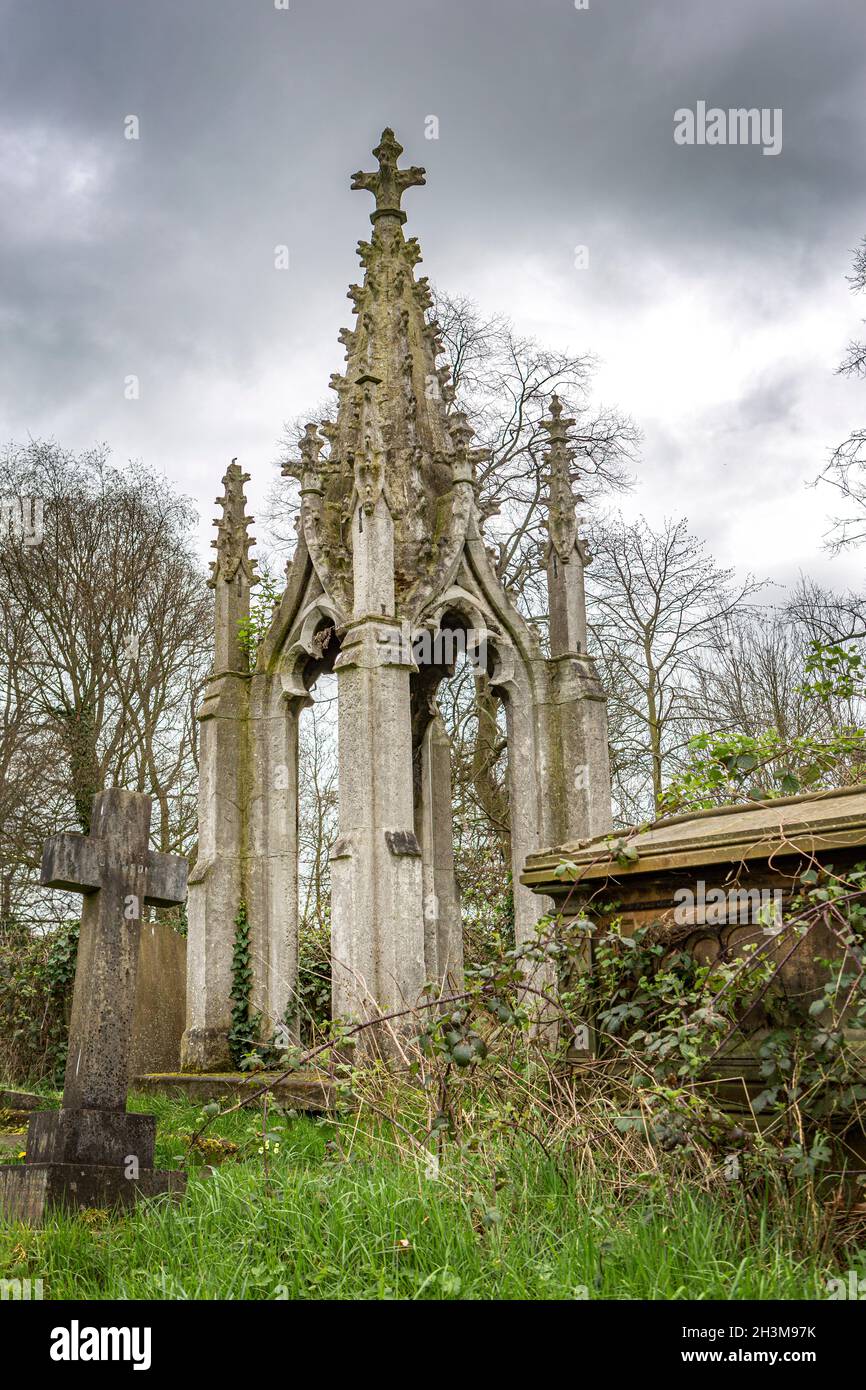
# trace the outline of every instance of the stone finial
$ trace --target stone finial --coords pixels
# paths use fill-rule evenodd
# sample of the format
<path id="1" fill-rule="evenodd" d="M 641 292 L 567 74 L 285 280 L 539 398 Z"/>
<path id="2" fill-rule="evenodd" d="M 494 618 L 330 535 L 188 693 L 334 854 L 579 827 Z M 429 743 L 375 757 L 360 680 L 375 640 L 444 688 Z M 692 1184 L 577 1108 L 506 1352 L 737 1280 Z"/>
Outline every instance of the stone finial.
<path id="1" fill-rule="evenodd" d="M 222 516 L 213 520 L 219 534 L 210 544 L 217 552 L 217 558 L 211 564 L 210 587 L 214 587 L 219 579 L 229 584 L 240 570 L 251 585 L 255 580 L 255 561 L 250 558 L 250 548 L 255 542 L 255 537 L 247 535 L 247 530 L 253 519 L 247 515 L 244 486 L 251 476 L 242 471 L 236 459 L 232 459 L 222 480 L 224 487 L 223 496 L 215 499 L 217 504 L 222 507 Z"/>
<path id="2" fill-rule="evenodd" d="M 474 429 L 468 420 L 466 413 L 461 410 L 454 410 L 449 418 L 449 431 L 457 447 L 466 450 L 475 433 Z"/>
<path id="3" fill-rule="evenodd" d="M 469 448 L 471 441 L 475 435 L 475 431 L 463 410 L 454 410 L 448 418 L 449 433 L 454 446 L 453 467 L 455 481 L 474 482 L 477 465 L 489 459 L 490 451 L 483 448 Z"/>
<path id="4" fill-rule="evenodd" d="M 387 128 L 383 131 L 380 144 L 372 151 L 379 164 L 378 170 L 371 172 L 358 171 L 352 177 L 351 187 L 353 191 L 363 190 L 372 192 L 376 200 L 376 209 L 370 216 L 373 223 L 383 216 L 395 217 L 405 223 L 406 217 L 400 206 L 402 195 L 408 187 L 426 184 L 425 169 L 419 166 L 412 166 L 406 169 L 398 169 L 397 160 L 404 150 L 396 139 L 392 129 Z"/>
<path id="5" fill-rule="evenodd" d="M 324 465 L 320 457 L 324 442 L 319 433 L 319 428 L 316 422 L 308 422 L 305 426 L 303 435 L 299 439 L 299 459 L 286 461 L 281 468 L 282 476 L 293 477 L 301 481 L 303 488 L 315 485 L 319 480 Z"/>
<path id="6" fill-rule="evenodd" d="M 300 440 L 299 445 L 302 460 L 310 468 L 315 471 L 319 466 L 319 457 L 324 444 L 318 433 L 318 428 L 316 422 L 308 422 L 305 426 L 304 433 Z"/>
<path id="7" fill-rule="evenodd" d="M 554 394 L 551 398 L 550 407 L 550 419 L 542 421 L 542 426 L 549 434 L 551 444 L 562 442 L 567 444 L 569 430 L 576 423 L 573 417 L 563 417 L 563 407 L 558 395 Z"/>
<path id="8" fill-rule="evenodd" d="M 551 544 L 563 560 L 567 560 L 573 552 L 577 541 L 577 527 L 574 496 L 571 483 L 571 468 L 574 458 L 574 450 L 569 440 L 569 431 L 575 422 L 573 418 L 563 417 L 563 405 L 555 393 L 550 402 L 550 418 L 541 422 L 550 437 L 544 456 L 544 462 L 549 470 L 548 529 Z"/>

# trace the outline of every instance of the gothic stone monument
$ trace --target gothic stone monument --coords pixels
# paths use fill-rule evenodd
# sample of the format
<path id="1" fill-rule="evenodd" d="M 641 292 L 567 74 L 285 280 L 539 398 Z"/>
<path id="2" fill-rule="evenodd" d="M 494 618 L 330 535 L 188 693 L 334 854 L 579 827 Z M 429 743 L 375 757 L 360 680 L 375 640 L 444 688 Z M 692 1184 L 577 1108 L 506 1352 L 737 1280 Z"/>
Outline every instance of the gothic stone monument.
<path id="1" fill-rule="evenodd" d="M 140 1197 L 166 1192 L 181 1194 L 186 1184 L 184 1173 L 154 1171 L 155 1117 L 125 1112 L 142 912 L 145 903 L 166 906 L 185 901 L 187 868 L 185 859 L 149 850 L 151 802 L 148 796 L 112 788 L 94 797 L 91 836 L 63 833 L 45 843 L 41 880 L 45 886 L 84 894 L 62 1109 L 32 1114 L 29 1124 L 25 1165 L 0 1167 L 0 1209 L 9 1218 L 38 1224 L 48 1205 L 95 1207 L 132 1204 Z"/>
<path id="2" fill-rule="evenodd" d="M 472 446 L 473 429 L 455 404 L 426 279 L 415 279 L 419 242 L 404 236 L 403 192 L 425 182 L 423 168 L 398 168 L 402 148 L 387 128 L 375 153 L 378 169 L 356 174 L 351 185 L 375 196 L 371 239 L 358 245 L 365 281 L 349 289 L 357 323 L 341 332 L 347 367 L 330 380 L 339 400 L 336 421 L 307 425 L 296 462 L 285 470 L 300 481 L 299 537 L 282 598 L 251 668 L 237 626 L 247 615 L 254 576 L 243 487 L 247 477 L 233 460 L 225 475 L 211 581 L 215 597 L 214 665 L 201 709 L 199 856 L 190 880 L 185 1069 L 215 1072 L 229 1067 L 233 940 L 239 903 L 248 905 L 254 974 L 251 1006 L 262 1018 L 263 1037 L 293 1018 L 298 953 L 298 720 L 319 674 L 335 671 L 338 691 L 339 834 L 331 850 L 333 1006 L 335 1017 L 358 1020 L 414 1005 L 426 981 L 458 985 L 462 969 L 460 906 L 454 877 L 449 745 L 435 695 L 450 666 L 441 656 L 442 639 L 463 632 L 469 650 L 477 652 L 506 712 L 516 930 L 521 941 L 533 930 L 538 914 L 532 891 L 518 880 L 527 854 L 551 842 L 600 834 L 610 825 L 610 786 L 605 698 L 586 646 L 583 571 L 588 557 L 577 527 L 569 425 L 554 397 L 548 430 L 550 655 L 502 587 L 483 538 L 475 469 L 487 455 Z"/>

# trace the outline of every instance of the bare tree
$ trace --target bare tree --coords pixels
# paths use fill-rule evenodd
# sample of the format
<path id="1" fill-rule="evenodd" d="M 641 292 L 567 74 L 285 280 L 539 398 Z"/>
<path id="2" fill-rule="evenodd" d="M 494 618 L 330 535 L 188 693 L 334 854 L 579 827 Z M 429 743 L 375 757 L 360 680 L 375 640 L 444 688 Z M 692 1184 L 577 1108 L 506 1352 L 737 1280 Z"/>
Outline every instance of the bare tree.
<path id="1" fill-rule="evenodd" d="M 700 652 L 693 673 L 694 743 L 685 767 L 674 769 L 673 781 L 666 780 L 665 805 L 678 807 L 717 804 L 747 797 L 787 795 L 795 792 L 848 785 L 863 780 L 866 745 L 863 730 L 866 702 L 861 671 L 866 670 L 866 640 L 846 641 L 844 650 L 836 638 L 846 619 L 844 599 L 840 618 L 837 599 L 803 578 L 789 599 L 776 607 L 745 606 L 720 621 L 710 647 Z"/>
<path id="2" fill-rule="evenodd" d="M 817 479 L 833 487 L 847 504 L 854 509 L 853 513 L 833 518 L 827 544 L 833 552 L 861 544 L 866 537 L 866 435 L 866 429 L 857 429 L 834 449 L 829 462 Z M 843 376 L 866 378 L 866 339 L 851 339 L 837 372 Z M 866 235 L 854 254 L 853 273 L 847 277 L 854 293 L 866 293 Z M 861 619 L 860 630 L 864 626 Z"/>
<path id="3" fill-rule="evenodd" d="M 54 444 L 36 442 L 8 449 L 4 461 L 5 492 L 42 500 L 44 533 L 39 544 L 6 543 L 0 549 L 0 611 L 4 617 L 0 667 L 5 683 L 5 717 L 14 741 L 13 765 L 26 769 L 30 747 L 39 749 L 40 765 L 28 789 L 30 800 L 50 808 L 54 826 L 76 822 L 87 832 L 93 794 L 110 783 L 148 792 L 157 801 L 156 840 L 160 849 L 188 851 L 196 838 L 194 708 L 210 660 L 212 615 L 203 569 L 191 550 L 189 537 L 196 514 L 163 478 L 137 465 L 120 470 L 110 465 L 105 447 L 76 456 Z M 27 730 L 13 725 L 26 691 Z M 27 832 L 30 857 L 39 852 L 32 825 Z"/>
<path id="4" fill-rule="evenodd" d="M 732 731 L 754 737 L 775 729 L 783 746 L 789 746 L 800 738 L 829 739 L 863 721 L 863 701 L 853 690 L 848 697 L 835 696 L 819 703 L 809 694 L 807 665 L 815 642 L 828 640 L 827 617 L 833 606 L 832 598 L 810 581 L 802 579 L 790 598 L 779 607 L 746 607 L 719 624 L 711 651 L 696 669 L 696 709 L 704 727 L 722 732 Z M 866 655 L 866 643 L 859 646 Z"/>
<path id="5" fill-rule="evenodd" d="M 330 889 L 329 848 L 337 833 L 337 746 L 335 677 L 323 675 L 318 682 L 319 691 L 312 708 L 303 712 L 300 725 L 299 769 L 300 773 L 299 840 L 300 915 L 302 923 L 321 930 L 328 926 Z"/>
<path id="6" fill-rule="evenodd" d="M 541 455 L 549 437 L 540 424 L 548 415 L 551 395 L 557 393 L 576 422 L 572 435 L 579 456 L 576 474 L 584 501 L 594 501 L 609 490 L 622 491 L 631 485 L 630 469 L 641 436 L 631 420 L 613 409 L 593 405 L 590 385 L 597 365 L 595 357 L 550 349 L 516 333 L 512 324 L 502 316 L 484 319 L 470 300 L 436 294 L 433 313 L 438 324 L 455 391 L 454 407 L 465 411 L 477 430 L 479 447 L 489 450 L 489 460 L 478 469 L 477 486 L 488 533 L 494 544 L 497 574 L 528 617 L 546 623 L 547 604 L 543 555 L 547 541 L 544 506 L 546 480 Z"/>
<path id="7" fill-rule="evenodd" d="M 712 650 L 721 626 L 732 621 L 759 586 L 750 576 L 741 585 L 733 582 L 733 570 L 720 569 L 706 551 L 705 544 L 688 532 L 686 520 L 668 521 L 657 532 L 644 520 L 630 524 L 612 517 L 592 528 L 589 543 L 595 557 L 587 572 L 590 627 L 601 656 L 603 680 L 608 689 L 612 746 L 621 804 L 626 820 L 640 820 L 659 811 L 665 779 L 684 751 L 696 721 L 694 670 L 702 655 Z M 651 787 L 651 802 L 644 794 Z"/>
<path id="8" fill-rule="evenodd" d="M 52 775 L 49 736 L 36 715 L 36 693 L 24 662 L 27 626 L 25 617 L 0 589 L 0 931 L 24 914 L 38 876 L 42 842 L 50 832 L 62 800 L 60 780 Z"/>

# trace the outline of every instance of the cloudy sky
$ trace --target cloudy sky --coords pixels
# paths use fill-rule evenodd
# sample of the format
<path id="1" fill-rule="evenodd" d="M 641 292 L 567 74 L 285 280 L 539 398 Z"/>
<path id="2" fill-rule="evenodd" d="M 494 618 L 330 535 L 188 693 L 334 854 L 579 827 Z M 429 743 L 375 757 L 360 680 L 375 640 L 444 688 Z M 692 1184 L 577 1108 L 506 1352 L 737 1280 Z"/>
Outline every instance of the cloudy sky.
<path id="1" fill-rule="evenodd" d="M 370 195 L 349 192 L 350 172 L 368 167 L 382 126 L 392 124 L 411 162 L 427 166 L 427 187 L 407 193 L 408 232 L 419 236 L 431 281 L 512 316 L 519 329 L 553 345 L 598 353 L 597 398 L 631 413 L 645 434 L 637 487 L 624 506 L 629 514 L 685 515 L 721 560 L 784 581 L 801 569 L 839 587 L 861 584 L 863 556 L 829 559 L 821 549 L 833 495 L 807 488 L 833 445 L 866 421 L 866 387 L 833 374 L 866 309 L 845 284 L 853 249 L 866 231 L 866 14 L 862 0 L 593 0 L 582 10 L 569 0 L 287 0 L 105 0 L 0 0 L 0 430 L 4 439 L 51 436 L 73 449 L 106 440 L 118 460 L 140 458 L 174 478 L 201 506 L 203 547 L 224 464 L 236 454 L 251 473 L 254 507 L 271 482 L 281 423 L 321 401 L 344 354 L 336 335 L 351 319 L 345 288 L 359 276 L 354 244 L 369 232 Z M 674 111 L 697 106 L 782 108 L 783 152 L 773 158 L 754 146 L 681 146 L 674 142 Z M 289 270 L 274 269 L 274 246 L 289 247 Z M 140 399 L 125 399 L 127 377 L 140 379 Z M 589 267 L 575 266 L 577 246 L 588 247 Z M 124 137 L 135 115 L 139 139 Z"/>

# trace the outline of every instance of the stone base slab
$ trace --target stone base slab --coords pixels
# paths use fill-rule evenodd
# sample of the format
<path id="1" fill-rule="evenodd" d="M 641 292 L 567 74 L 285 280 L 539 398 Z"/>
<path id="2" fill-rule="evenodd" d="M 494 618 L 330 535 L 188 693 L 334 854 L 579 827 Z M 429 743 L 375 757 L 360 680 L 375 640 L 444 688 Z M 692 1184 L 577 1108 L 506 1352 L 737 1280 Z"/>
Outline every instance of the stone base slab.
<path id="1" fill-rule="evenodd" d="M 321 1112 L 333 1110 L 336 1105 L 334 1090 L 328 1078 L 312 1072 L 301 1072 L 277 1081 L 278 1073 L 256 1073 L 230 1072 L 191 1073 L 183 1072 L 140 1076 L 133 1083 L 133 1090 L 149 1095 L 165 1095 L 185 1098 L 200 1103 L 215 1101 L 235 1102 L 260 1090 L 264 1084 L 273 1083 L 273 1089 L 268 1093 L 271 1099 L 299 1110 Z"/>
<path id="2" fill-rule="evenodd" d="M 231 1057 L 227 1033 L 225 1029 L 213 1029 L 191 1028 L 184 1033 L 181 1042 L 181 1067 L 192 1072 L 217 1072 L 231 1069 Z"/>
<path id="3" fill-rule="evenodd" d="M 14 1111 L 37 1110 L 48 1102 L 45 1096 L 30 1092 L 0 1088 L 0 1109 L 8 1109 Z"/>
<path id="4" fill-rule="evenodd" d="M 6 1220 L 38 1226 L 50 1208 L 62 1207 L 70 1210 L 130 1208 L 139 1200 L 168 1193 L 178 1201 L 186 1190 L 187 1174 L 177 1171 L 143 1170 L 135 1180 L 126 1177 L 124 1169 L 117 1166 L 56 1163 L 34 1164 L 27 1163 L 20 1165 L 0 1165 L 0 1212 Z"/>

